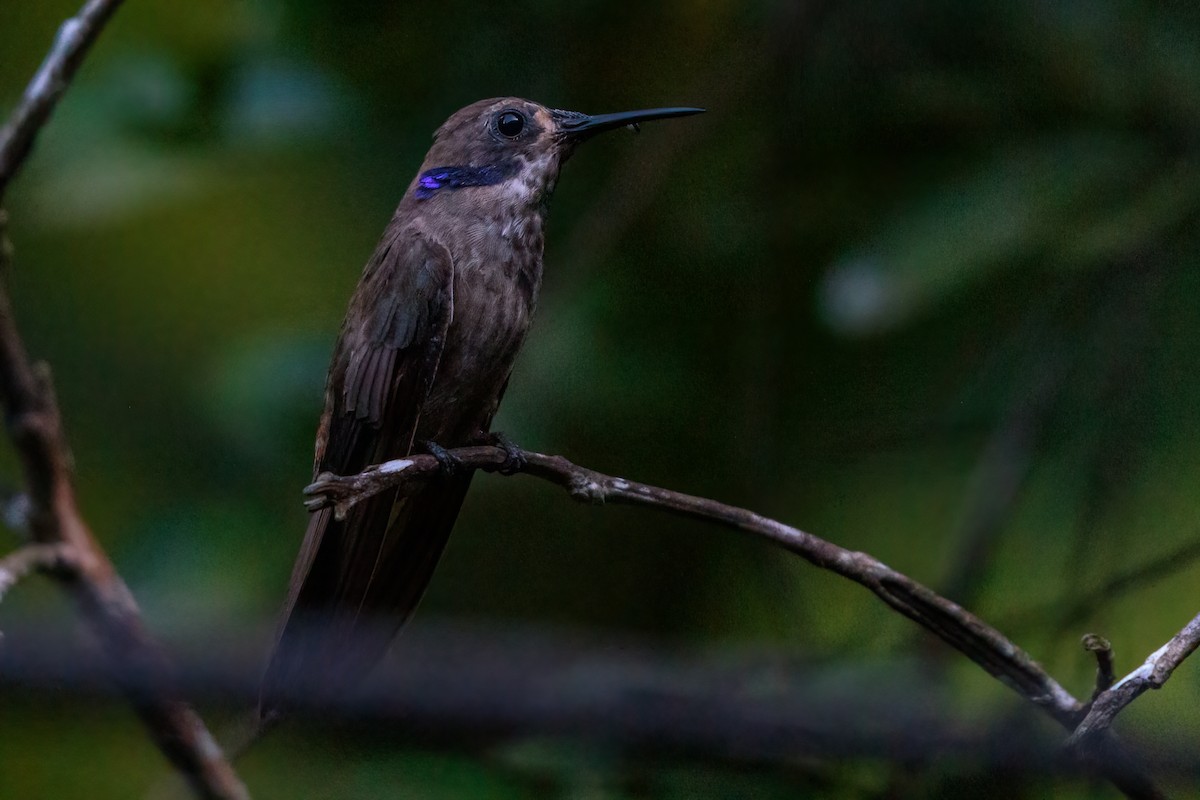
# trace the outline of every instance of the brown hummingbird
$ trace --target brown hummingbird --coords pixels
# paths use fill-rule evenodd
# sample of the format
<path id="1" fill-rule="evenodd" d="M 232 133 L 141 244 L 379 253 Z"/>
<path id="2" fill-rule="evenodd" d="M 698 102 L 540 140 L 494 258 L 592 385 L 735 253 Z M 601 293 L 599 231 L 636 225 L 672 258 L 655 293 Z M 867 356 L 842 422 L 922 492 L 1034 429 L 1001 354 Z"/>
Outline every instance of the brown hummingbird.
<path id="1" fill-rule="evenodd" d="M 380 494 L 353 507 L 342 521 L 328 508 L 313 513 L 296 561 L 276 645 L 265 674 L 259 708 L 262 718 L 274 717 L 302 698 L 307 705 L 324 703 L 365 675 L 418 604 L 448 539 L 472 477 L 471 471 L 456 471 L 444 448 L 504 440 L 490 434 L 490 427 L 533 315 L 541 282 L 546 209 L 561 168 L 579 143 L 598 133 L 646 121 L 701 113 L 699 108 L 666 108 L 598 115 L 552 109 L 522 98 L 507 97 L 479 101 L 456 112 L 439 128 L 418 175 L 411 182 L 365 269 L 348 307 L 328 373 L 324 409 L 316 436 L 314 473 L 355 474 L 372 465 L 425 449 L 439 458 L 446 473 L 438 480 Z"/>

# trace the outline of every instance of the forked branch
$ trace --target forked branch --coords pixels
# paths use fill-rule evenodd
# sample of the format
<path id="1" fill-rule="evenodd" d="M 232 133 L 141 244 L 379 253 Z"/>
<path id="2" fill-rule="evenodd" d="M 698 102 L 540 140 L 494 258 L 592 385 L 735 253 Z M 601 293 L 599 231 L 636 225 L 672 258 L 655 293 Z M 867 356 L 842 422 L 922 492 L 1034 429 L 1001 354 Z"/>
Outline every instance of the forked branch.
<path id="1" fill-rule="evenodd" d="M 28 502 L 20 520 L 32 543 L 4 559 L 0 581 L 14 581 L 35 568 L 51 570 L 69 591 L 104 652 L 112 679 L 121 687 L 165 755 L 186 778 L 199 796 L 216 800 L 239 800 L 249 795 L 197 714 L 181 700 L 174 688 L 166 659 L 144 626 L 136 602 L 77 508 L 71 474 L 71 458 L 47 367 L 32 365 L 17 327 L 7 290 L 0 282 L 0 397 L 7 429 L 20 460 Z M 0 199 L 29 153 L 35 141 L 99 33 L 120 4 L 120 0 L 88 0 L 77 15 L 63 23 L 55 43 L 25 91 L 22 100 L 0 132 Z M 0 279 L 6 278 L 11 256 L 3 212 L 0 208 Z"/>
<path id="2" fill-rule="evenodd" d="M 1162 647 L 1147 657 L 1142 665 L 1112 686 L 1098 693 L 1087 714 L 1075 729 L 1068 741 L 1068 747 L 1078 753 L 1085 754 L 1095 750 L 1098 742 L 1105 734 L 1118 714 L 1138 697 L 1148 690 L 1161 688 L 1180 664 L 1200 646 L 1200 615 L 1198 615 Z"/>

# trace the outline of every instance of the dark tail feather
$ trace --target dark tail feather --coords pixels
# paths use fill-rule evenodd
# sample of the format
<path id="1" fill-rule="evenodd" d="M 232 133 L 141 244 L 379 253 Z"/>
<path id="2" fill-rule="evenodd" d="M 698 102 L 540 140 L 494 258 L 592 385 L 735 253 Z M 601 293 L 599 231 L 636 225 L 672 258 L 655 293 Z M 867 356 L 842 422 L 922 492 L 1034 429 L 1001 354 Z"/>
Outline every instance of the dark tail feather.
<path id="1" fill-rule="evenodd" d="M 472 477 L 468 474 L 426 485 L 403 497 L 388 495 L 373 498 L 352 509 L 343 522 L 336 521 L 328 508 L 313 515 L 293 575 L 291 592 L 275 647 L 264 677 L 259 712 L 261 718 L 277 717 L 295 706 L 323 706 L 353 687 L 383 655 L 398 630 L 412 614 L 423 595 L 453 527 Z"/>

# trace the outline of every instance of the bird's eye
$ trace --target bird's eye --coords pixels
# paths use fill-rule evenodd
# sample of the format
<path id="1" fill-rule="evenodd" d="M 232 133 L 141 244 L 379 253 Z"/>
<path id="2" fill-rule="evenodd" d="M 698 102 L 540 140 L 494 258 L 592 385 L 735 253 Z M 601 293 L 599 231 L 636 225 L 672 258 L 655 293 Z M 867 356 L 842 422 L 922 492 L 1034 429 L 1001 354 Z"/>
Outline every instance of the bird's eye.
<path id="1" fill-rule="evenodd" d="M 520 113 L 510 110 L 501 113 L 497 119 L 497 129 L 503 135 L 509 138 L 515 138 L 521 133 L 525 125 L 525 119 Z"/>

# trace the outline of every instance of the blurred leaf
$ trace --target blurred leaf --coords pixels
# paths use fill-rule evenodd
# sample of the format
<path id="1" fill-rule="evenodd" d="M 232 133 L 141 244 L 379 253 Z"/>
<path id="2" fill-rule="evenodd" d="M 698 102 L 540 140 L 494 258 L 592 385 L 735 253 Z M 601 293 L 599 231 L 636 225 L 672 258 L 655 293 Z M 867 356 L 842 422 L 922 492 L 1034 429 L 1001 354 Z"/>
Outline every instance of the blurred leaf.
<path id="1" fill-rule="evenodd" d="M 1007 264 L 1022 262 L 1061 247 L 1060 241 L 1075 241 L 1098 198 L 1105 208 L 1117 197 L 1121 203 L 1155 161 L 1146 145 L 1133 138 L 1095 132 L 1082 132 L 1004 148 L 940 183 L 899 210 L 827 269 L 819 296 L 819 312 L 832 329 L 852 335 L 876 332 L 909 321 L 946 298 L 990 277 Z"/>
<path id="2" fill-rule="evenodd" d="M 33 222 L 45 228 L 55 230 L 86 229 L 121 221 L 167 202 L 179 202 L 211 188 L 214 182 L 210 164 L 190 155 L 138 147 L 122 141 L 107 141 L 101 148 L 93 142 L 83 150 L 91 156 L 84 159 L 65 159 L 41 174 L 32 196 Z M 103 158 L 93 157 L 102 150 Z"/>
<path id="3" fill-rule="evenodd" d="M 1063 241 L 1057 259 L 1083 266 L 1125 259 L 1153 246 L 1192 216 L 1200 206 L 1200 164 L 1186 161 L 1165 169 L 1161 174 L 1151 177 L 1146 184 L 1128 198 L 1127 204 L 1101 215 L 1091 224 L 1085 222 L 1076 236 Z"/>
<path id="4" fill-rule="evenodd" d="M 350 92 L 348 87 L 340 85 L 314 65 L 275 59 L 248 62 L 233 73 L 230 95 L 224 109 L 223 132 L 227 138 L 238 146 L 268 147 L 326 138 L 354 123 L 349 102 Z"/>
<path id="5" fill-rule="evenodd" d="M 143 613 L 154 628 L 165 633 L 165 639 L 211 635 L 222 629 L 226 620 L 244 617 L 271 596 L 255 576 L 268 571 L 263 563 L 272 553 L 272 548 L 251 545 L 279 535 L 276 517 L 263 517 L 253 506 L 238 504 L 234 498 L 190 506 L 178 502 L 154 511 L 142 524 L 140 534 L 114 554 L 129 585 L 143 606 Z"/>

